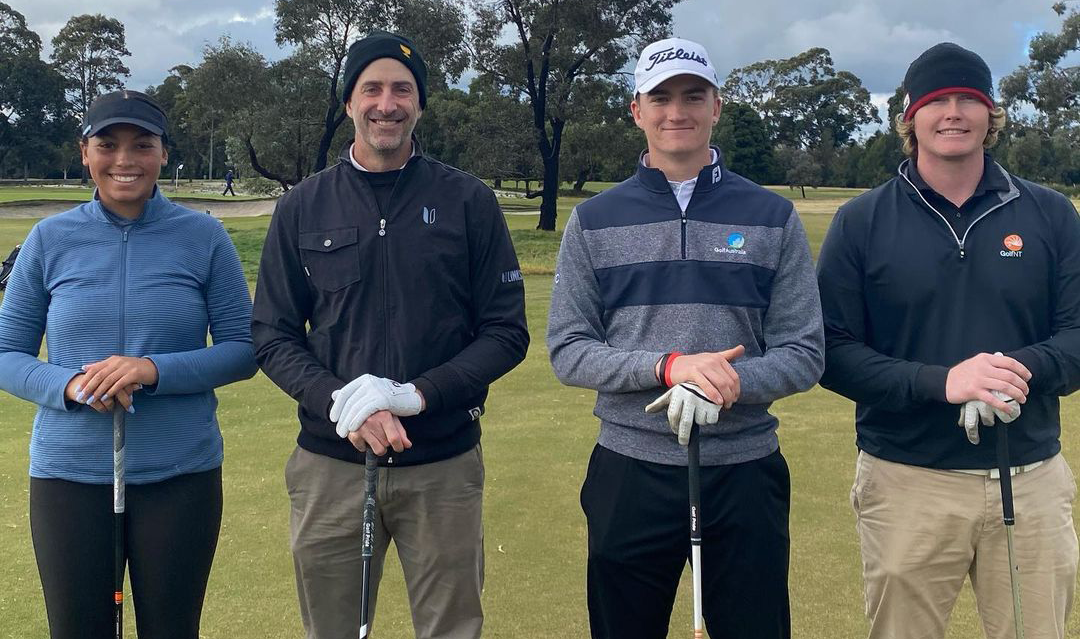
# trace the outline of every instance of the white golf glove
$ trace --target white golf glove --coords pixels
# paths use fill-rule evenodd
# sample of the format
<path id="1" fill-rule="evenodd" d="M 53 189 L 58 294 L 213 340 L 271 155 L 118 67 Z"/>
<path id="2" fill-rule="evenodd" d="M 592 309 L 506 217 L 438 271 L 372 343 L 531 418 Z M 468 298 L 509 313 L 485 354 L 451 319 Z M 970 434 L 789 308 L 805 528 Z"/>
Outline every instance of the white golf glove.
<path id="1" fill-rule="evenodd" d="M 708 399 L 700 387 L 691 382 L 683 382 L 671 388 L 654 401 L 644 408 L 646 413 L 658 413 L 666 407 L 669 426 L 678 437 L 679 445 L 688 446 L 691 428 L 694 423 L 701 425 L 717 423 L 721 407 Z"/>
<path id="2" fill-rule="evenodd" d="M 1004 412 L 987 404 L 980 400 L 972 400 L 965 403 L 961 408 L 958 424 L 965 429 L 967 437 L 972 444 L 979 444 L 980 438 L 978 426 L 980 422 L 985 426 L 995 426 L 995 417 L 1005 423 L 1009 423 L 1015 420 L 1021 414 L 1021 409 L 1017 401 L 998 391 L 991 391 L 995 398 L 1004 401 L 1009 408 L 1009 412 Z"/>
<path id="3" fill-rule="evenodd" d="M 371 415 L 380 410 L 386 410 L 398 416 L 412 416 L 421 412 L 422 400 L 414 385 L 410 383 L 402 384 L 392 380 L 368 374 L 364 374 L 340 389 L 332 393 L 333 402 L 330 412 L 330 420 L 337 424 L 336 431 L 339 436 L 344 438 L 361 427 Z"/>

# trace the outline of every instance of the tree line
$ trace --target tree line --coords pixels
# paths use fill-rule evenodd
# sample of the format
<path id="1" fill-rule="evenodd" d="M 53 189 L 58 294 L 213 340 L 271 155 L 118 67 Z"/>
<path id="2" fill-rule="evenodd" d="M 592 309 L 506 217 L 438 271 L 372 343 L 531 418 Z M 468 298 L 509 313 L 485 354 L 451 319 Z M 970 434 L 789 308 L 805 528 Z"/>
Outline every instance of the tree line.
<path id="1" fill-rule="evenodd" d="M 425 152 L 500 185 L 511 179 L 540 201 L 540 228 L 553 229 L 560 185 L 580 191 L 588 181 L 617 181 L 631 174 L 644 140 L 628 113 L 632 78 L 625 72 L 644 43 L 670 35 L 672 0 L 276 0 L 275 39 L 291 53 L 276 61 L 226 35 L 204 47 L 199 63 L 175 65 L 159 84 L 144 88 L 164 106 L 171 121 L 169 173 L 183 162 L 185 177 L 221 177 L 230 167 L 269 191 L 287 189 L 331 163 L 353 135 L 339 91 L 348 44 L 376 27 L 405 34 L 418 43 L 429 65 L 429 104 L 416 130 Z M 901 89 L 889 99 L 888 122 L 883 122 L 858 76 L 835 67 L 828 49 L 816 47 L 786 59 L 760 61 L 731 71 L 723 85 L 724 109 L 712 136 L 731 169 L 765 185 L 870 187 L 890 177 L 903 155 L 890 123 L 901 110 Z M 77 144 L 77 126 L 94 96 L 123 87 L 129 75 L 124 24 L 102 15 L 74 15 L 52 41 L 50 59 L 42 59 L 42 43 L 19 12 L 0 1 L 0 178 L 61 177 L 82 173 Z M 1051 7 L 1061 19 L 1060 31 L 1037 34 L 1030 43 L 1029 61 L 999 81 L 998 99 L 1010 112 L 1009 124 L 993 154 L 1014 173 L 1068 188 L 1080 184 L 1080 67 L 1066 65 L 1067 57 L 1080 49 L 1080 12 L 1061 1 Z M 466 89 L 457 88 L 467 68 L 474 72 Z M 874 125 L 887 125 L 867 137 L 859 134 Z"/>

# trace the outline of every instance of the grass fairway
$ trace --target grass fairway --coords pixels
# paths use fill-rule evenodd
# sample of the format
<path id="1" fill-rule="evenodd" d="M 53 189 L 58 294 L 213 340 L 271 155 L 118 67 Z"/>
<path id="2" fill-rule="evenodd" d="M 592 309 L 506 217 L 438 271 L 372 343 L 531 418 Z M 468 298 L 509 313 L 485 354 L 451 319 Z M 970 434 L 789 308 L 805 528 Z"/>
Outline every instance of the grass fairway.
<path id="1" fill-rule="evenodd" d="M 507 217 L 526 272 L 527 309 L 532 341 L 526 361 L 492 387 L 483 441 L 487 470 L 485 498 L 486 546 L 485 637 L 507 639 L 588 637 L 585 591 L 586 532 L 577 497 L 598 426 L 591 413 L 595 393 L 559 385 L 551 372 L 543 342 L 558 235 L 534 231 L 536 216 Z M 203 637 L 239 639 L 295 638 L 302 636 L 288 544 L 288 503 L 282 472 L 296 435 L 295 404 L 262 375 L 219 390 L 219 417 L 225 437 L 225 513 L 203 619 Z M 852 403 L 817 387 L 773 406 L 781 421 L 780 440 L 792 472 L 791 576 L 793 636 L 802 639 L 864 638 L 865 634 L 859 551 L 848 497 L 855 461 Z M 47 636 L 44 608 L 34 562 L 28 522 L 27 447 L 34 406 L 0 392 L 0 582 L 0 639 Z M 399 565 L 390 553 L 381 592 L 375 636 L 389 639 L 411 636 L 411 623 Z M 224 221 L 238 247 L 249 279 L 254 277 L 267 218 L 231 218 Z M 816 253 L 831 216 L 846 195 L 796 201 Z M 1080 394 L 1062 401 L 1064 452 L 1070 463 L 1080 469 Z M 982 637 L 969 588 L 965 588 L 951 623 L 949 639 Z M 689 583 L 686 573 L 672 618 L 671 636 L 689 636 L 691 613 Z M 24 238 L 33 220 L 0 220 L 0 253 Z M 564 198 L 560 207 L 560 228 L 574 202 Z M 1069 624 L 1069 637 L 1080 637 L 1080 621 Z M 127 637 L 134 637 L 133 612 L 128 609 Z"/>
<path id="2" fill-rule="evenodd" d="M 35 186 L 0 186 L 0 204 L 48 201 L 84 202 L 89 200 L 93 193 L 93 186 Z M 161 182 L 160 187 L 167 197 L 207 200 L 242 200 L 259 199 L 265 196 L 252 195 L 222 196 L 219 191 L 223 186 L 214 186 L 214 191 L 199 190 L 199 183 L 192 185 L 182 181 L 175 192 L 170 183 Z M 238 183 L 235 188 L 243 188 Z"/>

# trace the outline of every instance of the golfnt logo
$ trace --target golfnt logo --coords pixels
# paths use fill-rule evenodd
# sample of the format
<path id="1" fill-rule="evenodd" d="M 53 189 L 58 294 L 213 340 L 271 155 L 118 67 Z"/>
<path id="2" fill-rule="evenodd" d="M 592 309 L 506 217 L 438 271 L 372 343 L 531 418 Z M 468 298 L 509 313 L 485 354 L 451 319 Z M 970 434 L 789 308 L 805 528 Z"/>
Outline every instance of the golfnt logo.
<path id="1" fill-rule="evenodd" d="M 1018 258 L 1022 257 L 1023 242 L 1022 237 L 1018 234 L 1010 234 L 1003 239 L 1003 243 L 1005 250 L 1000 250 L 1000 256 L 1007 258 Z"/>
<path id="2" fill-rule="evenodd" d="M 740 233 L 736 232 L 731 234 L 727 237 L 726 246 L 722 247 L 714 247 L 714 252 L 719 253 L 747 255 L 747 251 L 743 249 L 746 242 L 745 236 Z"/>
<path id="3" fill-rule="evenodd" d="M 434 207 L 430 209 L 423 207 L 422 214 L 422 218 L 425 223 L 430 225 L 435 223 L 436 215 L 436 210 Z"/>
<path id="4" fill-rule="evenodd" d="M 708 66 L 707 60 L 693 52 L 688 52 L 680 48 L 678 49 L 668 48 L 656 52 L 649 56 L 650 64 L 645 70 L 646 72 L 651 70 L 658 64 L 672 60 L 682 59 L 698 63 L 704 66 Z"/>

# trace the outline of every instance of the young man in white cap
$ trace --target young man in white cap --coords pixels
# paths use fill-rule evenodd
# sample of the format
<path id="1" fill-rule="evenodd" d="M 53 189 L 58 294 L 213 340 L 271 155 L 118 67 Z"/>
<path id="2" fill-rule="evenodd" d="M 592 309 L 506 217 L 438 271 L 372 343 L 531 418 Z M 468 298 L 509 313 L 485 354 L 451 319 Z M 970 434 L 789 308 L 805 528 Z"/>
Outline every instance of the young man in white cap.
<path id="1" fill-rule="evenodd" d="M 965 579 L 970 576 L 986 635 L 995 639 L 1013 638 L 1015 619 L 996 453 L 997 439 L 1007 434 L 1016 520 L 1014 539 L 1027 637 L 1063 637 L 1076 583 L 1078 552 L 1071 511 L 1076 482 L 1060 451 L 1059 398 L 1080 388 L 1080 220 L 1068 199 L 1056 192 L 1011 175 L 984 153 L 1005 123 L 1005 111 L 994 105 L 990 69 L 977 54 L 947 42 L 928 49 L 911 64 L 903 82 L 908 97 L 895 125 L 908 155 L 895 178 L 839 208 L 819 258 L 819 277 L 826 328 L 827 364 L 821 384 L 855 401 L 858 459 L 851 497 L 861 543 L 870 637 L 934 639 L 945 636 L 947 621 Z"/>
<path id="2" fill-rule="evenodd" d="M 554 371 L 563 383 L 597 390 L 600 432 L 580 498 L 589 525 L 588 601 L 593 638 L 665 638 L 676 590 L 690 550 L 686 444 L 691 422 L 700 424 L 704 618 L 713 636 L 749 639 L 789 637 L 788 556 L 789 473 L 776 438 L 777 420 L 768 411 L 770 402 L 813 386 L 823 370 L 823 342 L 819 302 L 805 232 L 790 202 L 727 170 L 709 139 L 721 107 L 715 71 L 702 45 L 675 38 L 652 43 L 642 51 L 635 73 L 635 96 L 630 108 L 649 145 L 633 177 L 577 206 L 567 224 L 557 264 L 547 339 Z M 659 396 L 672 408 L 667 417 L 642 410 Z"/>
<path id="3" fill-rule="evenodd" d="M 269 377 L 299 403 L 300 434 L 285 471 L 291 506 L 291 541 L 301 613 L 308 639 L 358 637 L 360 626 L 365 452 L 369 447 L 379 458 L 370 602 L 372 610 L 387 547 L 394 540 L 407 585 L 417 639 L 476 639 L 481 637 L 484 566 L 482 512 L 484 476 L 480 422 L 489 384 L 523 360 L 528 343 L 522 278 L 507 227 L 493 192 L 476 178 L 423 155 L 411 133 L 426 104 L 426 66 L 416 45 L 400 35 L 377 31 L 351 45 L 344 69 L 344 100 L 355 129 L 354 142 L 343 150 L 338 164 L 304 180 L 279 200 L 264 246 L 255 301 L 253 333 L 258 361 Z"/>

